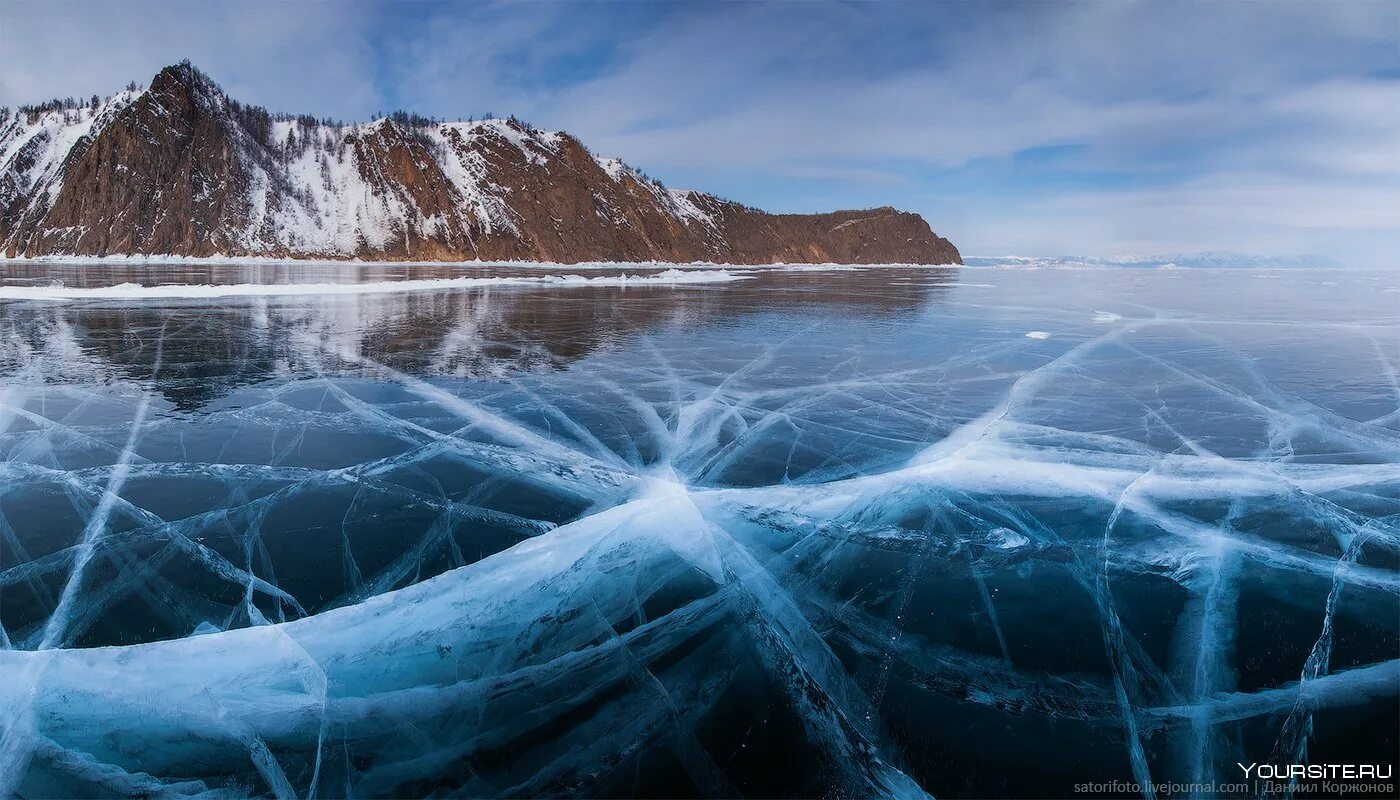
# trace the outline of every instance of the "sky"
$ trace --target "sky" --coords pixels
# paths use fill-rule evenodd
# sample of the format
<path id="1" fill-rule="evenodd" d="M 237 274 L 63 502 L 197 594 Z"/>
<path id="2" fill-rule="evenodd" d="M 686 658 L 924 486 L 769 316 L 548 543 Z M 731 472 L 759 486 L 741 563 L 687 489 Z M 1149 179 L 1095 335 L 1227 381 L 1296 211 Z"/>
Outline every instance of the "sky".
<path id="1" fill-rule="evenodd" d="M 891 205 L 920 213 L 967 255 L 1124 255 L 1217 250 L 1273 255 L 1319 253 L 1359 267 L 1400 265 L 1400 2 L 851 2 L 723 3 L 609 2 L 167 2 L 160 0 L 79 3 L 0 0 L 0 106 L 113 92 L 132 79 L 143 84 L 161 67 L 188 57 L 239 100 L 285 111 L 363 121 L 397 108 L 444 118 L 513 114 L 542 128 L 568 130 L 601 155 L 620 157 L 671 186 L 698 189 L 774 211 L 799 212 Z"/>

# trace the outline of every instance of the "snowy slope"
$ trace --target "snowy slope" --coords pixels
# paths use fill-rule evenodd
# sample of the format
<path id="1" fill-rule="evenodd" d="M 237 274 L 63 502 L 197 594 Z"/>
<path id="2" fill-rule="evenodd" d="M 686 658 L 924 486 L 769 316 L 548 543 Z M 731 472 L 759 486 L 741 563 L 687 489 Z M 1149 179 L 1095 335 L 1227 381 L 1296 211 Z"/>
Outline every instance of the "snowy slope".
<path id="1" fill-rule="evenodd" d="M 62 183 L 64 165 L 75 148 L 85 145 L 95 131 L 100 131 L 119 112 L 128 106 L 140 93 L 133 91 L 123 91 L 106 99 L 95 106 L 88 104 L 33 113 L 0 109 L 0 211 L 22 199 L 30 207 L 51 203 Z"/>
<path id="2" fill-rule="evenodd" d="M 955 247 L 932 233 L 922 218 L 890 209 L 822 215 L 770 215 L 697 192 L 670 189 L 616 159 L 598 158 L 567 133 L 540 130 L 511 118 L 442 123 L 403 113 L 350 126 L 306 117 L 278 116 L 232 100 L 206 76 L 187 63 L 160 71 L 145 90 L 122 92 L 104 101 L 0 117 L 0 254 L 8 257 L 142 255 L 413 259 L 420 260 L 511 259 L 564 261 L 723 261 L 745 263 L 830 261 L 947 263 L 959 260 Z"/>

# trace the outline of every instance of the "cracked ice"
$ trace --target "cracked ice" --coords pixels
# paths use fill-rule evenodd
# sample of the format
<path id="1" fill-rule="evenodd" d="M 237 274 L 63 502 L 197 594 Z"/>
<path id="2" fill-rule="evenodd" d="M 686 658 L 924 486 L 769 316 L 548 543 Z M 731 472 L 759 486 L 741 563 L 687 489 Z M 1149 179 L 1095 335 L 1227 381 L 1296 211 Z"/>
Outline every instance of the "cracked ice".
<path id="1" fill-rule="evenodd" d="M 880 796 L 1065 794 L 1085 780 L 1238 781 L 1234 763 L 1393 759 L 1400 674 L 1400 319 L 1387 272 L 1289 272 L 1260 291 L 1250 273 L 979 271 L 980 284 L 951 269 L 754 270 L 745 281 L 712 285 L 472 285 L 402 293 L 312 292 L 202 299 L 169 295 L 27 297 L 0 304 L 0 706 L 0 794 L 28 796 Z M 1246 309 L 1227 299 L 1243 283 L 1256 293 Z M 241 282 L 212 273 L 190 283 Z"/>

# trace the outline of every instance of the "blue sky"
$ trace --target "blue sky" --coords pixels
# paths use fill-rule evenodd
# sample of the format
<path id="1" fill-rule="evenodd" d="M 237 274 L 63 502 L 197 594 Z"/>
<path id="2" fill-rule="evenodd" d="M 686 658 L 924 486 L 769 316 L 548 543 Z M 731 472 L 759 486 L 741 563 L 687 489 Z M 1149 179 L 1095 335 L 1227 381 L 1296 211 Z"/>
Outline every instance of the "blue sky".
<path id="1" fill-rule="evenodd" d="M 600 154 L 617 156 L 674 186 L 701 189 L 776 211 L 804 211 L 889 204 L 916 211 L 969 254 L 1102 255 L 1208 250 L 1331 254 L 1349 264 L 1392 266 L 1400 249 L 1400 3 L 885 2 L 709 3 L 160 2 L 144 0 L 106 4 L 0 0 L 0 105 L 112 91 L 129 80 L 145 81 L 158 67 L 189 56 L 238 98 L 283 110 L 358 119 L 400 107 L 442 117 L 513 113 L 544 128 L 570 130 Z"/>

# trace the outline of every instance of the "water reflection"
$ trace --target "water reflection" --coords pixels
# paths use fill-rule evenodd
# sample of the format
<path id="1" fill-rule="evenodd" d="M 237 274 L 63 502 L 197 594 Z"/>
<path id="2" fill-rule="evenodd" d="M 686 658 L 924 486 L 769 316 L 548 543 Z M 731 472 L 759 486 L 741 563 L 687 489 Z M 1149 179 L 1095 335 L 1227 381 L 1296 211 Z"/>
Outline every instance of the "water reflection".
<path id="1" fill-rule="evenodd" d="M 353 371 L 354 362 L 368 359 L 413 375 L 495 379 L 516 371 L 560 368 L 595 351 L 649 331 L 698 325 L 733 325 L 746 316 L 793 312 L 831 317 L 912 315 L 956 286 L 958 270 L 929 269 L 914 283 L 890 283 L 871 271 L 759 272 L 718 292 L 709 287 L 653 286 L 543 288 L 496 287 L 350 296 L 144 301 L 101 300 L 76 303 L 0 302 L 0 374 L 64 381 L 132 380 L 149 383 L 181 411 L 194 410 L 243 386 L 276 377 L 325 369 L 328 358 L 344 361 L 336 367 Z M 108 265 L 79 267 L 27 264 L 11 268 L 11 283 L 60 281 L 71 286 L 159 285 L 164 282 L 207 284 L 357 282 L 501 274 L 486 268 L 461 269 L 440 266 L 352 268 L 345 267 Z M 588 274 L 616 274 L 620 270 L 594 269 Z"/>

